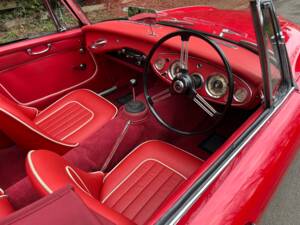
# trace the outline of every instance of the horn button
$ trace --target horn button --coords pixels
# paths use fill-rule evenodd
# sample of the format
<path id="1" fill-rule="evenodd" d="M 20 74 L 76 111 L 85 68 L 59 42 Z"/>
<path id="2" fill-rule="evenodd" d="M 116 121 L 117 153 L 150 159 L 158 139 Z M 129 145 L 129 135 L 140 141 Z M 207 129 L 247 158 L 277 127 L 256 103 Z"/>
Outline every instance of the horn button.
<path id="1" fill-rule="evenodd" d="M 181 74 L 180 76 L 173 79 L 172 84 L 172 89 L 175 93 L 180 94 L 188 94 L 194 87 L 194 83 L 192 77 L 187 74 Z"/>

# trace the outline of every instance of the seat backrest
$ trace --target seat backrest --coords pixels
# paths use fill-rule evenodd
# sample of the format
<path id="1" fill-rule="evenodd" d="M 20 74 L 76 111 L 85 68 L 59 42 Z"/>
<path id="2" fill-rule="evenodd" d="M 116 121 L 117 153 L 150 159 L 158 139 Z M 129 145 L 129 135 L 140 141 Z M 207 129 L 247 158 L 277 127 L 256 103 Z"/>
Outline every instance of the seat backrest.
<path id="1" fill-rule="evenodd" d="M 33 108 L 21 106 L 8 98 L 2 94 L 0 94 L 0 130 L 21 147 L 26 150 L 37 149 L 43 148 L 52 149 L 60 154 L 63 154 L 70 149 L 75 145 L 64 142 L 59 141 L 42 131 L 33 121 L 38 111 Z"/>

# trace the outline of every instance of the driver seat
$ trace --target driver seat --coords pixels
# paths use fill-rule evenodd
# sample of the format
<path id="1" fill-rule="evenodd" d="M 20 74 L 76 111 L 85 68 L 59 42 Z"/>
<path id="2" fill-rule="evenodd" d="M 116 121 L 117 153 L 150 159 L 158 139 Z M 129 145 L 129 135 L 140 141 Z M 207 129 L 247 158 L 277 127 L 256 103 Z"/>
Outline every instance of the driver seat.
<path id="1" fill-rule="evenodd" d="M 26 162 L 26 167 L 27 173 L 34 187 L 43 195 L 50 194 L 67 185 L 72 185 L 75 191 L 81 198 L 89 208 L 105 217 L 109 220 L 117 224 L 145 224 L 166 199 L 180 187 L 200 166 L 203 162 L 198 158 L 170 144 L 160 141 L 148 141 L 138 146 L 124 159 L 108 173 L 97 172 L 91 173 L 86 172 L 74 167 L 60 156 L 52 152 L 43 150 L 29 152 Z"/>

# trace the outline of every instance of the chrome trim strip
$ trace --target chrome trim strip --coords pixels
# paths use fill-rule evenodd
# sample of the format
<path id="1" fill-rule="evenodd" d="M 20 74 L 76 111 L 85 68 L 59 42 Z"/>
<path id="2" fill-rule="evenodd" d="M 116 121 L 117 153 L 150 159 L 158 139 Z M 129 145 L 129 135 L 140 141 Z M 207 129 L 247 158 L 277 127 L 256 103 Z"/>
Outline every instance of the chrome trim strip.
<path id="1" fill-rule="evenodd" d="M 266 116 L 266 117 L 259 125 L 245 140 L 231 155 L 219 168 L 217 171 L 215 171 L 213 175 L 208 179 L 206 181 L 202 187 L 198 192 L 197 190 L 197 194 L 193 196 L 192 197 L 188 203 L 183 207 L 177 215 L 170 220 L 168 222 L 169 225 L 173 225 L 177 224 L 180 220 L 200 197 L 204 192 L 211 184 L 229 164 L 241 151 L 244 147 L 258 132 L 265 124 L 277 111 L 287 99 L 295 89 L 295 87 L 292 87 L 288 93 L 274 109 L 270 114 Z"/>

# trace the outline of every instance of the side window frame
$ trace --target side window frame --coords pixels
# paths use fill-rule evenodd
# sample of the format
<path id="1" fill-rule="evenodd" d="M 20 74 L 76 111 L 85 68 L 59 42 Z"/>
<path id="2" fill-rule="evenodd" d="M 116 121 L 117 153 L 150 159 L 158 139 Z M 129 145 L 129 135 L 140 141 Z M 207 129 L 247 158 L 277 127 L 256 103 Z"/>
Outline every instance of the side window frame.
<path id="1" fill-rule="evenodd" d="M 266 108 L 271 108 L 277 106 L 281 102 L 280 100 L 288 93 L 291 88 L 295 86 L 291 71 L 290 66 L 289 60 L 285 44 L 285 39 L 283 34 L 281 31 L 279 23 L 276 15 L 274 6 L 271 0 L 251 0 L 250 3 L 252 14 L 253 15 L 256 34 L 259 51 L 260 60 L 262 69 L 262 73 L 264 82 L 264 102 Z M 265 24 L 264 17 L 264 13 L 268 13 L 271 19 L 272 27 L 275 33 L 274 36 L 274 42 L 277 48 L 279 61 L 281 78 L 282 78 L 281 84 L 275 96 L 273 95 L 272 80 L 272 76 L 268 56 L 267 47 L 266 32 L 264 28 Z"/>

